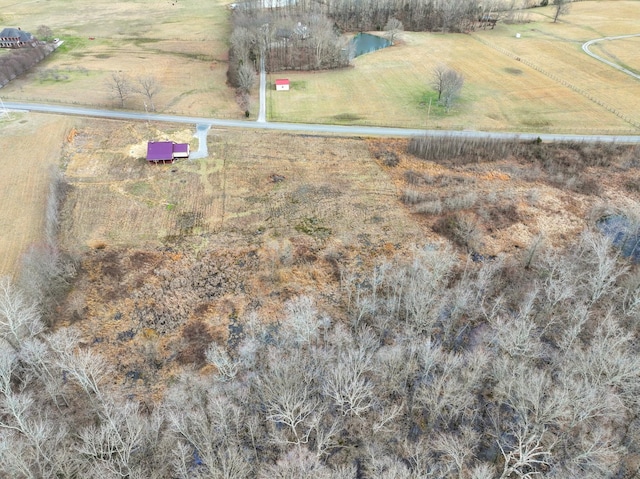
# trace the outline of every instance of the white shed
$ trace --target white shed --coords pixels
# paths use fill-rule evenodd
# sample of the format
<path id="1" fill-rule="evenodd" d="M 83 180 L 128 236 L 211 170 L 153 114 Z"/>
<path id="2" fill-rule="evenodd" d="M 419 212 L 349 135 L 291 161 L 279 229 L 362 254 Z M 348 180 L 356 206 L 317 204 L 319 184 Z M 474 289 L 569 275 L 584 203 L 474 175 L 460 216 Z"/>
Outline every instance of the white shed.
<path id="1" fill-rule="evenodd" d="M 279 91 L 289 91 L 290 87 L 290 81 L 287 79 L 276 79 L 275 82 L 276 90 Z"/>

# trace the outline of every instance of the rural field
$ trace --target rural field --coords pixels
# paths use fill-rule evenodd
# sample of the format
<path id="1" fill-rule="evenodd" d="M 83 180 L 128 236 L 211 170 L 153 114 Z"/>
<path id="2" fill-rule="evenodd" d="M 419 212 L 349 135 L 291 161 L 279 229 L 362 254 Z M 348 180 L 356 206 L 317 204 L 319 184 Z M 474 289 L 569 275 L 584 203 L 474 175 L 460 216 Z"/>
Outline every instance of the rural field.
<path id="1" fill-rule="evenodd" d="M 61 218 L 61 245 L 79 261 L 79 273 L 67 298 L 56 312 L 56 325 L 75 325 L 95 351 L 108 356 L 117 369 L 113 384 L 141 397 L 159 397 L 166 382 L 188 364 L 201 364 L 203 347 L 192 331 L 200 329 L 220 341 L 232 340 L 236 320 L 250 313 L 269 324 L 280 316 L 283 302 L 299 295 L 320 293 L 322 307 L 338 319 L 345 313 L 336 298 L 347 280 L 342 273 L 349 270 L 365 275 L 384 260 L 410 256 L 418 245 L 443 246 L 447 238 L 460 245 L 460 258 L 471 252 L 487 257 L 505 253 L 517 257 L 541 237 L 548 246 L 560 247 L 574 241 L 585 228 L 592 227 L 599 212 L 630 209 L 639 198 L 638 149 L 623 147 L 564 147 L 554 154 L 558 161 L 510 158 L 499 161 L 462 164 L 421 160 L 407 153 L 407 140 L 313 137 L 266 132 L 213 130 L 209 134 L 209 158 L 149 166 L 143 158 L 146 138 L 192 141 L 193 132 L 183 126 L 91 120 L 77 127 L 61 153 L 69 187 Z M 463 221 L 466 236 L 452 236 L 447 224 Z M 530 145 L 541 159 L 547 156 L 540 146 Z M 145 381 L 129 381 L 131 375 L 145 377 Z"/>
<path id="2" fill-rule="evenodd" d="M 529 9 L 521 14 L 526 23 L 508 24 L 500 21 L 494 30 L 478 30 L 470 34 L 402 33 L 396 46 L 354 59 L 353 66 L 344 70 L 313 72 L 275 72 L 269 75 L 270 84 L 281 75 L 292 79 L 292 90 L 284 95 L 268 89 L 268 118 L 275 121 L 360 124 L 447 129 L 573 133 L 633 134 L 639 129 L 640 82 L 587 56 L 580 48 L 585 41 L 605 36 L 637 33 L 637 1 L 576 1 L 569 14 L 552 23 L 552 7 Z M 242 113 L 236 103 L 234 90 L 226 85 L 228 37 L 230 33 L 228 6 L 221 0 L 203 3 L 194 0 L 157 2 L 144 0 L 115 4 L 102 1 L 72 0 L 62 9 L 49 2 L 8 5 L 2 9 L 1 21 L 34 30 L 42 23 L 49 25 L 66 44 L 30 73 L 8 84 L 1 93 L 4 99 L 118 107 L 118 101 L 111 97 L 107 82 L 113 72 L 120 72 L 135 80 L 138 76 L 154 75 L 161 88 L 154 101 L 159 112 L 241 119 Z M 428 82 L 434 67 L 444 62 L 466 76 L 461 102 L 447 114 L 436 103 Z M 640 69 L 635 38 L 593 46 L 596 53 L 605 48 L 609 57 L 632 69 Z M 124 107 L 141 111 L 148 107 L 140 94 L 127 99 Z M 254 119 L 258 112 L 258 92 L 254 88 L 250 110 Z"/>
<path id="3" fill-rule="evenodd" d="M 226 85 L 228 22 L 228 9 L 225 2 L 217 0 L 202 3 L 196 0 L 160 1 L 145 0 L 120 2 L 72 0 L 64 2 L 64 8 L 54 2 L 13 3 L 0 7 L 0 23 L 18 25 L 24 30 L 33 32 L 43 23 L 52 29 L 55 36 L 66 42 L 62 47 L 28 74 L 12 82 L 2 90 L 2 97 L 6 99 L 113 107 L 119 105 L 111 97 L 106 83 L 113 72 L 121 72 L 133 80 L 140 76 L 150 75 L 156 78 L 161 89 L 154 100 L 157 110 L 182 114 L 224 117 L 241 117 L 232 92 Z M 143 111 L 145 107 L 141 96 L 135 95 L 124 106 Z"/>
<path id="4" fill-rule="evenodd" d="M 43 233 L 45 209 L 52 169 L 58 166 L 62 149 L 66 140 L 66 134 L 75 120 L 52 116 L 33 114 L 18 114 L 12 113 L 10 117 L 0 119 L 0 149 L 3 153 L 4 173 L 0 182 L 0 188 L 5 206 L 0 213 L 0 225 L 3 233 L 0 237 L 0 276 L 7 275 L 13 276 L 18 267 L 20 257 L 31 244 L 39 242 Z"/>
<path id="5" fill-rule="evenodd" d="M 640 267 L 640 144 L 500 140 L 466 135 L 429 135 L 403 139 L 292 133 L 270 130 L 211 127 L 205 138 L 208 154 L 157 166 L 146 161 L 148 141 L 186 142 L 196 152 L 203 125 L 72 117 L 2 111 L 0 145 L 5 166 L 0 185 L 4 201 L 0 224 L 0 478 L 190 478 L 201 477 L 335 479 L 358 478 L 634 478 L 640 472 Z M 531 21 L 468 34 L 402 33 L 398 45 L 354 60 L 354 66 L 340 71 L 270 73 L 270 80 L 287 75 L 293 90 L 268 94 L 270 120 L 567 133 L 639 134 L 640 83 L 587 56 L 580 47 L 588 39 L 635 32 L 639 1 L 587 1 L 573 3 L 571 13 L 552 24 L 550 7 L 523 12 Z M 228 118 L 241 117 L 234 93 L 226 84 L 229 8 L 220 0 L 35 2 L 0 4 L 1 20 L 29 31 L 47 23 L 66 44 L 30 73 L 0 90 L 1 99 L 118 108 L 105 82 L 113 73 L 155 76 L 161 89 L 154 101 L 159 112 Z M 461 71 L 467 80 L 461 100 L 449 114 L 436 105 L 427 86 L 431 69 L 441 61 Z M 595 52 L 638 71 L 637 38 L 594 45 Z M 137 94 L 123 106 L 135 110 L 149 108 Z"/>
<path id="6" fill-rule="evenodd" d="M 640 103 L 640 82 L 588 57 L 581 49 L 581 44 L 593 38 L 637 32 L 638 3 L 631 1 L 581 2 L 572 4 L 570 13 L 554 24 L 550 19 L 551 7 L 526 10 L 524 14 L 530 22 L 510 25 L 499 22 L 494 30 L 479 30 L 469 35 L 404 32 L 395 46 L 356 58 L 349 70 L 312 73 L 297 72 L 275 73 L 269 77 L 287 76 L 293 81 L 292 90 L 286 94 L 269 90 L 269 114 L 275 120 L 330 123 L 337 122 L 429 128 L 559 132 L 590 134 L 594 132 L 617 133 L 638 131 Z M 440 62 L 456 69 L 466 77 L 460 104 L 447 115 L 428 101 L 434 96 L 429 87 L 431 72 Z M 607 42 L 607 48 L 629 52 L 620 54 L 620 61 L 632 68 L 640 68 L 636 49 L 624 47 L 638 44 L 633 40 Z M 594 98 L 605 104 L 609 110 L 589 98 Z M 636 122 L 631 124 L 619 116 Z"/>

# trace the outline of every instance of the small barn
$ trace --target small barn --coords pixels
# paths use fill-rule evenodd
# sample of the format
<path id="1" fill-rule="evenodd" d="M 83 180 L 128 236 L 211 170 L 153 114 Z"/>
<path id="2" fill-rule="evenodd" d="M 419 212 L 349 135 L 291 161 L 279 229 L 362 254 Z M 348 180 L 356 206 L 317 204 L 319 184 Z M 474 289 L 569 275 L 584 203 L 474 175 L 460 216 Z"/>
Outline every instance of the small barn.
<path id="1" fill-rule="evenodd" d="M 20 48 L 28 45 L 33 46 L 38 42 L 33 35 L 18 28 L 4 28 L 0 33 L 0 48 Z"/>
<path id="2" fill-rule="evenodd" d="M 146 158 L 148 162 L 157 164 L 160 163 L 172 163 L 179 158 L 188 158 L 190 152 L 188 143 L 178 143 L 170 141 L 161 141 L 159 142 L 148 142 L 147 154 Z"/>
<path id="3" fill-rule="evenodd" d="M 276 79 L 275 82 L 275 86 L 277 91 L 289 91 L 290 87 L 290 83 L 289 79 Z"/>

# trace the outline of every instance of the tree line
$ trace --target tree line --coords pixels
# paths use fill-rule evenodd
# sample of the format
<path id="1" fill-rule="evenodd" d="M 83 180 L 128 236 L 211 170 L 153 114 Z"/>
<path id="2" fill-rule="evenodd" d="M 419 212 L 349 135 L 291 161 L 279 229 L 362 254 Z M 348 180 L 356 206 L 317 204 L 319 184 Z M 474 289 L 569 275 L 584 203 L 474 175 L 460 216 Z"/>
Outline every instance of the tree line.
<path id="1" fill-rule="evenodd" d="M 493 21 L 506 11 L 534 6 L 526 2 L 519 6 L 496 0 L 485 2 L 478 0 L 456 0 L 444 2 L 437 0 L 364 0 L 356 2 L 349 0 L 328 0 L 321 2 L 310 0 L 301 0 L 294 2 L 269 2 L 265 0 L 250 0 L 236 4 L 232 14 L 232 32 L 230 40 L 228 82 L 246 96 L 247 92 L 254 86 L 256 79 L 254 74 L 258 67 L 258 59 L 264 55 L 267 71 L 296 70 L 313 70 L 344 67 L 349 65 L 352 55 L 351 43 L 343 36 L 343 32 L 372 31 L 386 31 L 387 36 L 393 41 L 401 30 L 420 31 L 468 32 L 490 17 Z M 447 94 L 445 101 L 453 97 Z"/>
<path id="2" fill-rule="evenodd" d="M 35 65 L 41 61 L 55 49 L 55 46 L 51 44 L 39 44 L 17 49 L 8 54 L 0 56 L 0 86 L 4 86 L 17 77 L 28 71 Z"/>
<path id="3" fill-rule="evenodd" d="M 291 11 L 287 9 L 270 10 L 254 9 L 238 9 L 232 15 L 233 30 L 230 39 L 228 83 L 246 93 L 255 85 L 256 77 L 250 73 L 258 70 L 258 60 L 263 55 L 265 62 L 266 71 L 293 70 L 313 70 L 335 68 L 347 66 L 350 61 L 350 43 L 335 27 L 335 23 L 317 9 L 309 12 L 299 10 Z"/>

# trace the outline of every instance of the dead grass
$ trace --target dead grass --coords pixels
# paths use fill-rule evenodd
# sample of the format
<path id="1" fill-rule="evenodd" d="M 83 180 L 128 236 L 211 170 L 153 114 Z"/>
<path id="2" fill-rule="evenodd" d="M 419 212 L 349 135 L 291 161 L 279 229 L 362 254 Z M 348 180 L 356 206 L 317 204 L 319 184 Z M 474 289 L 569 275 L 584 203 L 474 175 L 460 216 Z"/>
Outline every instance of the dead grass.
<path id="1" fill-rule="evenodd" d="M 149 166 L 140 156 L 139 142 L 147 135 L 161 136 L 153 126 L 150 133 L 147 125 L 94 120 L 78 131 L 68 149 L 67 179 L 73 187 L 67 203 L 67 221 L 63 226 L 64 243 L 79 251 L 96 242 L 115 246 L 158 245 L 184 235 L 194 236 L 225 232 L 252 234 L 259 230 L 285 236 L 305 232 L 311 224 L 315 232 L 330 233 L 332 238 L 347 243 L 354 242 L 354 224 L 371 231 L 371 241 L 375 243 L 392 232 L 399 234 L 408 229 L 406 218 L 380 203 L 380 198 L 395 198 L 395 191 L 379 168 L 371 163 L 366 146 L 356 140 L 308 138 L 301 144 L 300 136 L 245 131 L 242 135 L 210 133 L 209 143 L 210 159 L 179 162 L 173 165 Z M 191 132 L 167 129 L 164 137 L 185 139 Z"/>
<path id="2" fill-rule="evenodd" d="M 58 164 L 62 146 L 74 120 L 31 113 L 27 115 L 11 113 L 10 119 L 0 119 L 0 149 L 3 153 L 3 173 L 0 179 L 0 191 L 2 191 L 3 207 L 0 213 L 0 227 L 2 231 L 0 238 L 0 275 L 14 275 L 21 255 L 31 244 L 40 240 L 44 230 L 44 212 L 49 185 L 50 169 Z"/>
<path id="3" fill-rule="evenodd" d="M 638 120 L 637 113 L 640 106 L 640 83 L 588 57 L 580 48 L 583 41 L 611 34 L 624 34 L 637 29 L 637 2 L 577 2 L 561 23 L 553 24 L 547 16 L 551 9 L 533 9 L 535 22 L 520 25 L 499 24 L 494 30 L 483 30 L 467 36 L 415 33 L 402 33 L 403 43 L 356 59 L 352 69 L 314 73 L 286 72 L 294 84 L 290 92 L 269 91 L 270 113 L 274 119 L 286 121 L 336 122 L 336 115 L 348 115 L 355 123 L 435 128 L 565 132 L 589 133 L 594 132 L 620 133 L 633 131 L 634 127 L 574 90 L 516 59 L 528 60 L 553 75 L 600 99 L 627 117 Z M 447 116 L 433 102 L 429 109 L 429 79 L 434 66 L 443 62 L 463 73 L 466 80 L 461 103 Z M 510 53 L 506 55 L 489 46 L 494 45 Z M 284 73 L 270 75 L 271 82 Z M 523 36 L 515 39 L 516 31 Z"/>
<path id="4" fill-rule="evenodd" d="M 78 127 L 63 153 L 68 160 L 67 177 L 71 187 L 63 212 L 62 244 L 82 258 L 80 273 L 58 318 L 59 324 L 73 324 L 80 329 L 87 345 L 109 358 L 115 366 L 114 385 L 140 397 L 159 397 L 166 382 L 184 367 L 199 367 L 208 342 L 238 341 L 232 325 L 245 320 L 251 311 L 259 321 L 272 323 L 282 319 L 283 303 L 303 293 L 318 296 L 318 308 L 337 321 L 344 320 L 344 305 L 337 303 L 342 271 L 354 268 L 364 275 L 383 259 L 407 253 L 414 245 L 439 244 L 449 235 L 461 248 L 488 256 L 503 252 L 516 254 L 542 233 L 550 244 L 561 245 L 575 238 L 588 222 L 588 213 L 596 202 L 619 203 L 640 197 L 640 192 L 621 189 L 636 173 L 631 157 L 609 166 L 606 178 L 596 167 L 581 168 L 581 173 L 603 178 L 600 196 L 578 194 L 533 172 L 530 163 L 506 160 L 461 165 L 435 164 L 406 154 L 407 140 L 366 140 L 336 137 L 314 137 L 268 132 L 209 132 L 209 158 L 159 166 L 146 165 L 139 157 L 144 136 L 187 139 L 191 133 L 182 125 L 164 126 L 91 120 Z M 420 195 L 418 203 L 402 204 L 402 194 L 410 188 Z M 438 213 L 417 210 L 428 200 L 442 203 Z"/>
<path id="5" fill-rule="evenodd" d="M 591 46 L 591 51 L 600 56 L 621 66 L 637 73 L 640 72 L 640 37 L 630 38 L 599 42 Z"/>
<path id="6" fill-rule="evenodd" d="M 27 75 L 12 82 L 3 89 L 3 97 L 17 100 L 74 103 L 110 107 L 115 105 L 105 84 L 111 72 L 120 71 L 132 78 L 142 75 L 152 75 L 157 78 L 162 88 L 155 102 L 159 111 L 196 115 L 240 118 L 242 114 L 235 103 L 233 91 L 226 87 L 228 19 L 227 2 L 220 0 L 205 2 L 190 0 L 159 2 L 148 0 L 115 3 L 106 1 L 70 0 L 63 6 L 45 2 L 12 5 L 3 10 L 3 17 L 26 30 L 35 31 L 40 24 L 47 24 L 66 44 Z M 61 71 L 68 79 L 39 81 L 39 72 L 47 69 Z M 131 100 L 126 106 L 132 109 L 144 110 L 143 100 L 139 97 Z"/>

